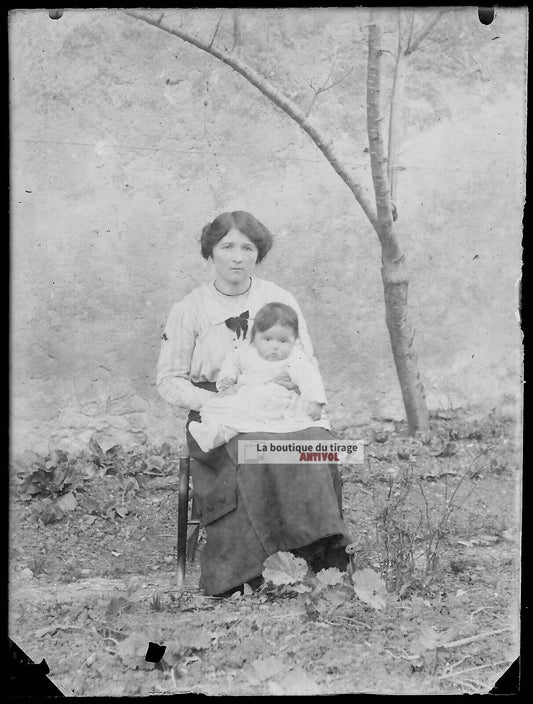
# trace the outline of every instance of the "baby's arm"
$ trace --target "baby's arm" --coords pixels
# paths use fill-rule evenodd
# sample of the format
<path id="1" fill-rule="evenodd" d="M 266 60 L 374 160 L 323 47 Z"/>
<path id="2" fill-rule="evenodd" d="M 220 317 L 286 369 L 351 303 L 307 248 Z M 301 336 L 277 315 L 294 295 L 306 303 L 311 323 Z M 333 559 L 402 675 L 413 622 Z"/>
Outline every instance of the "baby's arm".
<path id="1" fill-rule="evenodd" d="M 217 390 L 220 392 L 225 392 L 233 388 L 242 370 L 241 367 L 239 351 L 234 349 L 231 353 L 226 356 L 221 366 L 216 384 Z"/>
<path id="2" fill-rule="evenodd" d="M 306 411 L 312 420 L 319 420 L 322 414 L 323 407 L 327 402 L 325 391 L 318 367 L 313 361 L 303 354 L 297 354 L 294 359 L 288 366 L 288 372 L 291 379 L 299 388 L 301 395 L 307 402 Z"/>
<path id="3" fill-rule="evenodd" d="M 229 377 L 225 377 L 221 379 L 220 379 L 216 382 L 216 386 L 218 391 L 224 391 L 236 384 L 235 380 Z"/>

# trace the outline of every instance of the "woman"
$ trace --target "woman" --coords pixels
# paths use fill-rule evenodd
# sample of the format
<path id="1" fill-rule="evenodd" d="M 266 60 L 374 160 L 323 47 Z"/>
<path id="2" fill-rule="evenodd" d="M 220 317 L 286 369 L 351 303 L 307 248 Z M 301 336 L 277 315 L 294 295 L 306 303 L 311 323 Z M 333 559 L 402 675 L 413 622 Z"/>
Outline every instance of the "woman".
<path id="1" fill-rule="evenodd" d="M 336 465 L 237 464 L 237 439 L 277 440 L 280 434 L 256 433 L 236 436 L 229 443 L 204 453 L 187 430 L 193 485 L 202 524 L 206 530 L 206 544 L 201 556 L 200 587 L 209 595 L 227 594 L 242 588 L 243 583 L 260 584 L 264 560 L 277 551 L 289 551 L 308 560 L 314 571 L 333 565 L 345 570 L 348 559 L 343 547 L 350 542 L 342 517 L 340 480 Z M 201 256 L 213 260 L 215 279 L 199 286 L 172 307 L 163 336 L 157 376 L 157 391 L 170 403 L 190 410 L 187 426 L 193 420 L 199 420 L 199 408 L 216 390 L 215 384 L 222 361 L 228 352 L 244 340 L 257 311 L 265 304 L 278 300 L 293 307 L 298 314 L 301 345 L 309 356 L 313 354 L 311 341 L 300 308 L 291 294 L 274 284 L 253 276 L 256 265 L 262 261 L 272 246 L 272 237 L 268 230 L 249 213 L 238 211 L 222 214 L 202 229 Z M 307 429 L 282 435 L 283 441 L 327 440 L 330 432 L 311 420 Z M 293 389 L 289 378 L 278 378 L 277 383 Z"/>

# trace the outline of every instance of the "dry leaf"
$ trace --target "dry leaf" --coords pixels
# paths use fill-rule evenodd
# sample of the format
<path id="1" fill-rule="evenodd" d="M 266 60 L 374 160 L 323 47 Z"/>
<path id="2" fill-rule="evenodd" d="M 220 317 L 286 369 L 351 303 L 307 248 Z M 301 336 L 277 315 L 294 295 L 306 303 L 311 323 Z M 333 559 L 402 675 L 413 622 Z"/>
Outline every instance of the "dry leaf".
<path id="1" fill-rule="evenodd" d="M 285 664 L 281 658 L 273 656 L 263 659 L 257 659 L 251 663 L 254 670 L 254 673 L 260 681 L 278 678 L 283 671 Z"/>
<path id="2" fill-rule="evenodd" d="M 293 584 L 303 579 L 306 575 L 308 571 L 308 566 L 306 562 L 303 558 L 298 558 L 288 552 L 284 552 L 280 551 L 272 555 L 265 560 L 263 574 L 264 579 L 269 581 L 276 585 L 280 585 Z"/>
<path id="3" fill-rule="evenodd" d="M 206 649 L 211 646 L 212 638 L 210 633 L 206 633 L 202 628 L 189 628 L 186 632 L 180 633 L 179 639 L 190 651 L 198 651 Z"/>
<path id="4" fill-rule="evenodd" d="M 488 546 L 496 544 L 500 540 L 499 536 L 489 535 L 480 535 L 472 539 L 472 544 L 480 546 Z"/>
<path id="5" fill-rule="evenodd" d="M 152 469 L 161 470 L 164 468 L 164 460 L 161 456 L 153 455 L 147 459 L 147 465 L 148 469 Z"/>
<path id="6" fill-rule="evenodd" d="M 348 595 L 345 591 L 337 589 L 335 590 L 329 590 L 323 593 L 323 597 L 331 603 L 335 607 L 339 606 L 347 601 Z"/>
<path id="7" fill-rule="evenodd" d="M 323 614 L 327 612 L 331 607 L 331 604 L 328 604 L 328 603 L 324 598 L 320 597 L 314 602 L 313 602 L 312 606 L 319 614 Z"/>
<path id="8" fill-rule="evenodd" d="M 322 586 L 332 586 L 340 584 L 343 582 L 343 574 L 338 568 L 332 567 L 333 568 L 324 569 L 320 570 L 316 575 L 316 579 L 318 583 Z"/>
<path id="9" fill-rule="evenodd" d="M 183 657 L 183 648 L 175 641 L 167 645 L 163 658 L 163 660 L 171 667 L 175 667 L 182 661 Z"/>
<path id="10" fill-rule="evenodd" d="M 55 634 L 57 630 L 61 629 L 61 625 L 52 625 L 50 626 L 44 627 L 39 629 L 34 632 L 34 636 L 37 638 L 40 638 L 48 634 L 54 635 Z"/>
<path id="11" fill-rule="evenodd" d="M 204 650 L 210 647 L 212 643 L 212 637 L 211 633 L 206 633 L 202 628 L 189 627 L 189 628 L 180 629 L 177 633 L 178 638 L 167 644 L 167 649 L 164 658 L 169 665 L 175 665 L 185 656 L 197 651 Z"/>
<path id="12" fill-rule="evenodd" d="M 302 669 L 298 668 L 294 668 L 280 679 L 268 682 L 268 687 L 271 694 L 275 696 L 300 695 L 318 695 L 322 693 L 321 689 L 315 680 Z"/>
<path id="13" fill-rule="evenodd" d="M 275 681 L 270 680 L 267 685 L 270 695 L 275 696 L 283 696 L 285 693 L 284 689 L 282 685 Z"/>
<path id="14" fill-rule="evenodd" d="M 106 619 L 115 618 L 120 612 L 124 611 L 132 605 L 130 601 L 122 596 L 117 597 L 112 597 L 106 609 L 105 614 Z"/>
<path id="15" fill-rule="evenodd" d="M 147 651 L 150 639 L 146 633 L 142 632 L 134 632 L 125 639 L 117 644 L 116 649 L 117 653 L 124 663 L 124 664 L 133 669 L 137 669 L 145 663 L 145 655 Z"/>
<path id="16" fill-rule="evenodd" d="M 368 568 L 354 571 L 351 575 L 356 595 L 363 601 L 368 604 L 374 609 L 379 610 L 385 606 L 386 586 L 384 582 L 376 572 Z"/>
<path id="17" fill-rule="evenodd" d="M 421 627 L 421 632 L 412 649 L 415 654 L 421 655 L 428 651 L 434 650 L 441 645 L 442 641 L 438 633 L 430 626 L 424 623 Z"/>

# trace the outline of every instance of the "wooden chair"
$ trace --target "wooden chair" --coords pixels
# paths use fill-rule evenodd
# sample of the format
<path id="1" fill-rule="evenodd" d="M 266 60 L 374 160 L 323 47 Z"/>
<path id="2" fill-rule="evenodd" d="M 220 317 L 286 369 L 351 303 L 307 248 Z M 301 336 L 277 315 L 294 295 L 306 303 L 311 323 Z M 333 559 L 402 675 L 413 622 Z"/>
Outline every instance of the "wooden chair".
<path id="1" fill-rule="evenodd" d="M 190 456 L 181 456 L 179 460 L 178 509 L 177 528 L 177 586 L 179 590 L 183 590 L 187 559 L 194 561 L 199 536 L 200 524 L 194 492 L 190 488 Z"/>

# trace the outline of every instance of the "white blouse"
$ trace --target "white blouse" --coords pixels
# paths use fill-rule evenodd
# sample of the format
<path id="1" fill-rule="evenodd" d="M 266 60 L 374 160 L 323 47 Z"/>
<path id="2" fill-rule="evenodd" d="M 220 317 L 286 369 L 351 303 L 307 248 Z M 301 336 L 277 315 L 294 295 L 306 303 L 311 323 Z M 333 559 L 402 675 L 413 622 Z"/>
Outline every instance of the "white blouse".
<path id="1" fill-rule="evenodd" d="M 214 393 L 194 386 L 191 382 L 217 381 L 221 364 L 228 353 L 240 345 L 243 339 L 225 325 L 226 318 L 237 316 L 249 310 L 249 336 L 256 313 L 265 304 L 277 301 L 290 305 L 298 313 L 299 327 L 299 342 L 308 356 L 313 358 L 313 348 L 301 310 L 292 295 L 274 283 L 254 277 L 249 292 L 236 296 L 227 296 L 217 291 L 212 282 L 203 284 L 194 289 L 171 309 L 162 339 L 157 371 L 157 388 L 162 397 L 172 404 L 193 410 L 200 410 L 201 406 Z"/>

